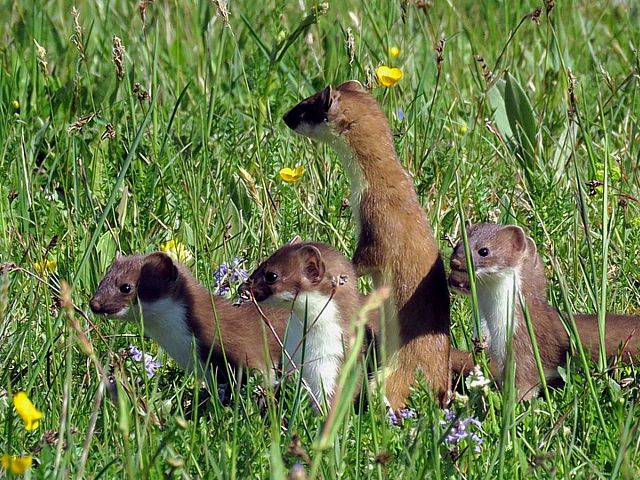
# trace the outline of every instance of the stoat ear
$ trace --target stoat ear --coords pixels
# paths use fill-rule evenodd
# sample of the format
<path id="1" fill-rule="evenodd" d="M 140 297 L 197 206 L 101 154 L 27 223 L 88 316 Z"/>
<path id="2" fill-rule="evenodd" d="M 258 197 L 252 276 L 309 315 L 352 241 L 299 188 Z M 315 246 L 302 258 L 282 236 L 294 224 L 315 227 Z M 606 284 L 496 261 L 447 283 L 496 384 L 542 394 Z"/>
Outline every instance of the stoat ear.
<path id="1" fill-rule="evenodd" d="M 533 264 L 535 268 L 542 268 L 544 271 L 544 265 L 540 256 L 538 253 L 536 244 L 534 240 L 529 236 L 527 236 L 526 239 L 527 244 L 526 249 L 526 253 L 529 258 L 532 258 Z"/>
<path id="2" fill-rule="evenodd" d="M 306 245 L 300 249 L 300 254 L 302 255 L 304 266 L 304 276 L 312 283 L 317 283 L 321 281 L 325 273 L 325 265 L 322 259 L 322 255 L 318 248 L 312 245 Z"/>
<path id="3" fill-rule="evenodd" d="M 501 231 L 504 240 L 510 243 L 511 246 L 515 251 L 524 253 L 527 248 L 527 237 L 522 228 L 518 226 L 513 225 L 509 225 L 504 227 Z"/>
<path id="4" fill-rule="evenodd" d="M 302 243 L 302 240 L 300 236 L 299 235 L 295 235 L 287 244 L 288 245 L 294 245 Z"/>
<path id="5" fill-rule="evenodd" d="M 326 113 L 329 109 L 334 99 L 334 92 L 330 84 L 320 93 L 320 99 L 322 108 Z"/>
<path id="6" fill-rule="evenodd" d="M 343 83 L 337 87 L 338 90 L 343 91 L 366 92 L 366 90 L 362 83 L 357 80 L 350 80 Z"/>
<path id="7" fill-rule="evenodd" d="M 170 256 L 162 252 L 154 252 L 147 256 L 143 265 L 141 275 L 145 274 L 152 275 L 158 279 L 163 281 L 172 282 L 176 280 L 178 276 L 178 270 Z"/>
<path id="8" fill-rule="evenodd" d="M 526 248 L 528 253 L 535 256 L 537 259 L 537 247 L 535 243 L 531 237 L 530 236 L 526 236 Z"/>

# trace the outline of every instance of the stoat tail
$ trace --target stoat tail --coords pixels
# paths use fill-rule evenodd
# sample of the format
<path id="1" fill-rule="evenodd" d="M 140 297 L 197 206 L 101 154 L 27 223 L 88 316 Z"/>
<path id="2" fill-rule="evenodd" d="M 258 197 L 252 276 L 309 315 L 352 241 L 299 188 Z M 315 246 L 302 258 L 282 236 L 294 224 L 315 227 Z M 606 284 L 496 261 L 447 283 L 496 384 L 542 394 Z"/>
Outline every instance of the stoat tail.
<path id="1" fill-rule="evenodd" d="M 606 317 L 605 330 L 605 345 L 607 357 L 611 357 L 620 353 L 623 360 L 628 360 L 632 357 L 640 354 L 640 317 L 631 315 L 613 314 L 609 313 Z M 589 314 L 575 314 L 574 318 L 583 347 L 591 354 L 592 359 L 597 361 L 599 354 L 599 337 L 597 316 Z"/>

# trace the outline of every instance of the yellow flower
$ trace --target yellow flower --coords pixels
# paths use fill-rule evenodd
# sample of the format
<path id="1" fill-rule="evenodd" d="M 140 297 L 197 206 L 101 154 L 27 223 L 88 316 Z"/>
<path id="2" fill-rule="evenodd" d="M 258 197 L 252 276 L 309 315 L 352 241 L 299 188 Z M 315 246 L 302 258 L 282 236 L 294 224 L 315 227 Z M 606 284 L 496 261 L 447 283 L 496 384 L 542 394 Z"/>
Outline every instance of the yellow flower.
<path id="1" fill-rule="evenodd" d="M 612 165 L 609 169 L 609 179 L 613 181 L 619 181 L 622 177 L 620 168 L 616 165 Z M 604 181 L 604 163 L 600 162 L 596 164 L 596 180 Z"/>
<path id="2" fill-rule="evenodd" d="M 18 475 L 24 474 L 28 468 L 32 465 L 32 456 L 27 456 L 21 457 L 5 454 L 3 454 L 2 459 L 2 464 L 3 468 L 13 474 Z"/>
<path id="3" fill-rule="evenodd" d="M 395 58 L 399 57 L 400 53 L 401 53 L 400 49 L 396 46 L 393 46 L 389 48 L 389 54 L 391 58 Z"/>
<path id="4" fill-rule="evenodd" d="M 166 242 L 160 245 L 160 250 L 165 253 L 169 256 L 174 260 L 182 263 L 186 265 L 192 264 L 194 259 L 192 254 L 189 250 L 184 244 L 179 241 L 171 239 Z"/>
<path id="5" fill-rule="evenodd" d="M 18 100 L 13 100 L 11 104 L 12 108 L 17 111 L 18 110 L 20 109 L 20 104 Z"/>
<path id="6" fill-rule="evenodd" d="M 402 78 L 403 74 L 401 69 L 397 68 L 392 68 L 383 65 L 376 68 L 375 72 L 378 80 L 380 84 L 386 87 L 392 87 Z"/>
<path id="7" fill-rule="evenodd" d="M 46 259 L 41 262 L 35 262 L 34 266 L 36 270 L 40 275 L 44 275 L 46 273 L 55 271 L 58 263 L 54 260 Z"/>
<path id="8" fill-rule="evenodd" d="M 280 170 L 279 174 L 282 180 L 287 183 L 292 184 L 296 183 L 300 180 L 303 175 L 305 170 L 303 166 L 300 165 L 293 169 L 286 167 Z"/>
<path id="9" fill-rule="evenodd" d="M 25 424 L 25 429 L 29 431 L 36 429 L 39 425 L 39 421 L 44 417 L 43 413 L 36 408 L 24 391 L 19 391 L 13 397 L 13 401 L 15 409 Z"/>

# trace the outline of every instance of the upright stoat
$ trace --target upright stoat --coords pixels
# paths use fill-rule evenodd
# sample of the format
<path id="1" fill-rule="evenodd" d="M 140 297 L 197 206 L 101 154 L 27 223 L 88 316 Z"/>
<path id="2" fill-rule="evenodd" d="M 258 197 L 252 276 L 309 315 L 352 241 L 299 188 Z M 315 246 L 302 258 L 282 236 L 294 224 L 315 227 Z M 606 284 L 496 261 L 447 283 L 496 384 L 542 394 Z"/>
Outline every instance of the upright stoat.
<path id="1" fill-rule="evenodd" d="M 570 351 L 569 337 L 557 312 L 547 303 L 544 267 L 533 240 L 519 227 L 487 224 L 467 225 L 467 236 L 475 273 L 478 304 L 483 334 L 487 336 L 492 372 L 500 379 L 504 373 L 509 320 L 513 321 L 512 349 L 515 362 L 515 383 L 521 399 L 528 399 L 537 394 L 540 379 L 522 308 L 522 301 L 526 305 L 533 327 L 545 375 L 548 380 L 560 379 L 557 368 L 566 364 L 566 356 Z M 626 345 L 625 355 L 638 355 L 640 346 L 640 318 L 626 315 L 607 314 L 605 343 L 608 356 L 615 355 L 621 345 Z M 582 344 L 595 361 L 599 355 L 599 340 L 597 316 L 581 314 L 573 316 Z M 455 247 L 451 261 L 451 274 L 448 281 L 451 287 L 464 294 L 469 294 L 469 280 L 464 246 L 461 240 Z M 462 362 L 464 354 L 460 353 L 454 361 L 454 371 L 460 368 L 455 362 Z"/>
<path id="2" fill-rule="evenodd" d="M 282 247 L 256 269 L 239 290 L 245 293 L 249 292 L 257 302 L 289 309 L 291 314 L 286 335 L 285 348 L 287 355 L 283 355 L 284 371 L 301 370 L 302 376 L 313 395 L 316 406 L 325 398 L 331 403 L 335 391 L 340 370 L 351 343 L 351 323 L 362 304 L 362 297 L 356 288 L 356 276 L 353 266 L 346 257 L 330 246 L 314 242 L 295 242 Z"/>
<path id="3" fill-rule="evenodd" d="M 211 296 L 210 292 L 197 281 L 186 267 L 174 261 L 164 253 L 156 252 L 142 256 L 118 256 L 97 288 L 90 302 L 90 309 L 96 314 L 102 314 L 112 318 L 127 320 L 140 320 L 141 313 L 145 333 L 155 341 L 187 371 L 195 371 L 208 379 L 211 373 L 216 374 L 218 381 L 227 381 L 227 364 L 232 372 L 237 368 L 246 368 L 264 371 L 278 365 L 281 353 L 281 346 L 271 332 L 267 329 L 266 338 L 268 352 L 266 356 L 259 313 L 250 305 L 235 306 L 224 298 Z M 268 309 L 267 314 L 278 336 L 283 339 L 289 313 L 284 310 Z M 197 364 L 194 365 L 193 344 L 197 347 Z"/>
<path id="4" fill-rule="evenodd" d="M 297 133 L 330 144 L 341 157 L 351 183 L 351 207 L 357 222 L 358 244 L 352 261 L 359 275 L 372 274 L 375 288 L 385 285 L 392 287 L 392 294 L 385 306 L 385 341 L 387 356 L 385 394 L 392 408 L 397 409 L 403 406 L 415 379 L 416 369 L 421 369 L 440 403 L 444 401 L 450 386 L 449 361 L 449 298 L 444 267 L 430 226 L 417 198 L 412 179 L 399 163 L 388 121 L 373 97 L 356 81 L 349 81 L 334 88 L 330 86 L 299 103 L 284 116 L 285 123 Z"/>

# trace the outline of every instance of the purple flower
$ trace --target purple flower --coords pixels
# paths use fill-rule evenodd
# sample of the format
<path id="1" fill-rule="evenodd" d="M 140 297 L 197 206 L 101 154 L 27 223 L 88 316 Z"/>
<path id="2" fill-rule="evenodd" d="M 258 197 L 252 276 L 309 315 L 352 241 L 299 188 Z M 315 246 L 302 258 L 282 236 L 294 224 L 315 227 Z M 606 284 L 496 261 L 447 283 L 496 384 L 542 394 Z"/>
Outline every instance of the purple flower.
<path id="1" fill-rule="evenodd" d="M 409 408 L 405 408 L 407 409 L 402 409 L 398 410 L 397 415 L 393 409 L 389 409 L 388 413 L 390 422 L 393 425 L 400 425 L 404 419 L 405 420 L 416 417 L 415 411 Z"/>
<path id="2" fill-rule="evenodd" d="M 396 111 L 396 115 L 399 121 L 404 121 L 405 117 L 405 113 L 403 109 L 402 108 L 398 108 Z"/>
<path id="3" fill-rule="evenodd" d="M 156 370 L 162 366 L 162 364 L 154 360 L 153 359 L 151 356 L 149 360 L 145 358 L 145 368 L 147 373 L 147 377 L 150 378 L 154 376 Z"/>
<path id="4" fill-rule="evenodd" d="M 137 362 L 141 361 L 143 357 L 143 354 L 137 346 L 130 346 L 129 349 L 129 357 L 133 360 Z"/>
<path id="5" fill-rule="evenodd" d="M 473 445 L 473 449 L 476 453 L 480 452 L 483 439 L 475 432 L 470 430 L 470 426 L 475 430 L 480 430 L 482 425 L 480 421 L 473 417 L 460 417 L 454 412 L 448 409 L 444 409 L 445 420 L 440 420 L 440 424 L 448 429 L 444 442 L 455 447 L 469 437 Z"/>
<path id="6" fill-rule="evenodd" d="M 129 356 L 133 361 L 138 362 L 142 362 L 146 371 L 148 378 L 152 378 L 155 374 L 157 369 L 163 365 L 159 362 L 155 361 L 152 355 L 147 353 L 143 353 L 137 346 L 129 346 Z"/>
<path id="7" fill-rule="evenodd" d="M 241 266 L 246 260 L 235 256 L 230 264 L 224 263 L 220 264 L 213 272 L 214 278 L 214 290 L 217 295 L 227 295 L 230 291 L 230 287 L 239 285 L 243 282 L 248 279 L 249 275 Z"/>

